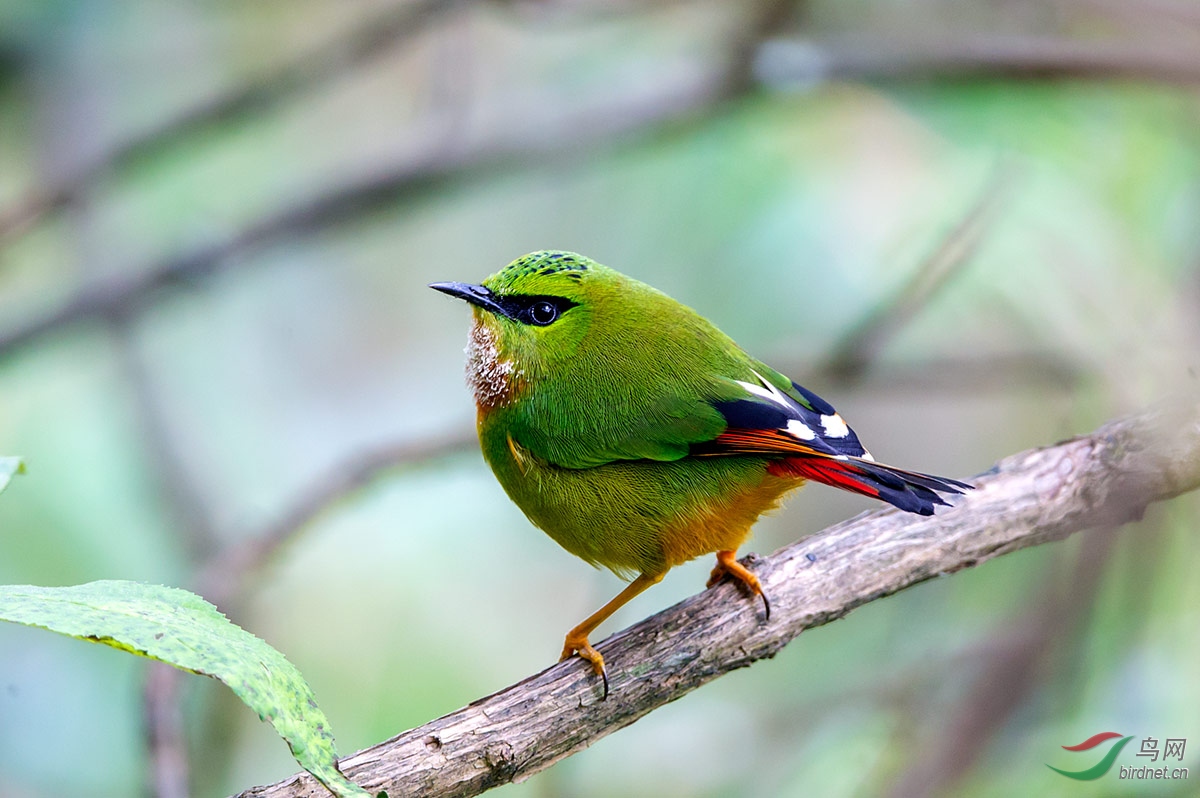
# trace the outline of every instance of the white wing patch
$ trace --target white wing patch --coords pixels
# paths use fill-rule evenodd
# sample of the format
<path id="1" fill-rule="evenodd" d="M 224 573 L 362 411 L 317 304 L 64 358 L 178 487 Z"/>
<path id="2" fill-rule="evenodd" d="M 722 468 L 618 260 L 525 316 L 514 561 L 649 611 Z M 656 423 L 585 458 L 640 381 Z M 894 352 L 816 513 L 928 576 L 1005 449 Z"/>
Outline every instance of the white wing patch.
<path id="1" fill-rule="evenodd" d="M 846 437 L 849 433 L 849 428 L 839 414 L 835 413 L 831 415 L 821 415 L 821 422 L 828 437 L 837 438 L 841 438 Z"/>
<path id="2" fill-rule="evenodd" d="M 801 421 L 797 419 L 791 419 L 787 422 L 786 431 L 793 436 L 801 440 L 810 441 L 816 439 L 816 433 L 809 427 Z"/>
<path id="3" fill-rule="evenodd" d="M 837 412 L 822 414 L 790 397 L 757 372 L 753 372 L 760 384 L 738 380 L 737 384 L 754 396 L 782 410 L 787 420 L 780 430 L 800 441 L 815 442 L 815 450 L 841 459 L 858 458 L 869 461 L 874 459 L 859 442 L 855 434 Z"/>
<path id="4" fill-rule="evenodd" d="M 737 383 L 751 393 L 779 406 L 788 413 L 792 413 L 793 402 L 777 388 L 766 380 L 758 372 L 753 372 L 761 384 L 757 385 L 739 380 Z"/>

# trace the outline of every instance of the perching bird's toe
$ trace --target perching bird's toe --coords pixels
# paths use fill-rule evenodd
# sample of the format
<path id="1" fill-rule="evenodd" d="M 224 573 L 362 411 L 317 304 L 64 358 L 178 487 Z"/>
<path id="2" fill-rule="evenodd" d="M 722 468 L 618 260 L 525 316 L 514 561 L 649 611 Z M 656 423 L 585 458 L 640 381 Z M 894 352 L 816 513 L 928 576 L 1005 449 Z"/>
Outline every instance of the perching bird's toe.
<path id="1" fill-rule="evenodd" d="M 590 644 L 586 636 L 580 636 L 569 633 L 566 638 L 560 660 L 564 661 L 576 655 L 590 663 L 595 674 L 601 677 L 603 684 L 603 691 L 602 700 L 606 700 L 609 694 L 609 684 L 603 656 Z"/>
<path id="2" fill-rule="evenodd" d="M 764 605 L 764 620 L 769 620 L 771 612 L 769 599 L 762 589 L 761 584 L 757 577 L 737 560 L 735 551 L 717 551 L 717 562 L 712 571 L 706 587 L 711 588 L 728 576 L 734 578 L 753 594 L 761 597 Z"/>

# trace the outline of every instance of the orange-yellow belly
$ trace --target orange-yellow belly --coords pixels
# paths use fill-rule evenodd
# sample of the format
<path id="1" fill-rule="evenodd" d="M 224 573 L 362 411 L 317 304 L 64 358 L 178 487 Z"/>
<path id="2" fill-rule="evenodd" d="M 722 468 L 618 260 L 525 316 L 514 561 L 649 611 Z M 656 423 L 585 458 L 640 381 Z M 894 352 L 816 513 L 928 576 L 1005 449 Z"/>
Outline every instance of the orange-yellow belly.
<path id="1" fill-rule="evenodd" d="M 749 536 L 752 526 L 763 513 L 776 509 L 785 494 L 803 485 L 803 480 L 781 478 L 767 473 L 758 485 L 725 494 L 716 501 L 701 504 L 691 513 L 664 527 L 661 534 L 661 546 L 667 567 L 673 567 L 703 554 L 724 550 L 737 550 Z"/>

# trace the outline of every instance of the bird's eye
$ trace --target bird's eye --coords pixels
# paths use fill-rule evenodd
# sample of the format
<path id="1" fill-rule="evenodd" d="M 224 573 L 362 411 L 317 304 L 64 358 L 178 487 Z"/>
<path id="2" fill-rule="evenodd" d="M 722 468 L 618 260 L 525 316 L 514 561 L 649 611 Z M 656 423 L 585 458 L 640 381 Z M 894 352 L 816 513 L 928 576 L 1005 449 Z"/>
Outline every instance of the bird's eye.
<path id="1" fill-rule="evenodd" d="M 546 326 L 554 322 L 559 317 L 559 309 L 552 303 L 544 300 L 533 303 L 528 309 L 527 315 L 530 322 L 539 326 Z"/>

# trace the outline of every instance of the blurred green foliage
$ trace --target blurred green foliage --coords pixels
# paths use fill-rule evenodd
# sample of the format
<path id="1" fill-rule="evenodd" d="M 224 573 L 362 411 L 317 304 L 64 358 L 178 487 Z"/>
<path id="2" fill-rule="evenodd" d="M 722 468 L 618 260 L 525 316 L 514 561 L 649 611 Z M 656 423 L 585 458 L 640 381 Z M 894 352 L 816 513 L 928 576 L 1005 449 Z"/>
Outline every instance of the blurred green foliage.
<path id="1" fill-rule="evenodd" d="M 0 500 L 0 582 L 60 585 L 113 577 L 193 587 L 204 557 L 264 531 L 340 465 L 379 445 L 453 436 L 474 422 L 461 371 L 468 314 L 424 287 L 433 280 L 477 280 L 533 248 L 575 249 L 656 286 L 703 312 L 749 350 L 831 399 L 879 457 L 935 473 L 969 477 L 1010 452 L 1060 439 L 1173 393 L 1195 394 L 1200 318 L 1200 107 L 1193 89 L 1114 80 L 888 75 L 869 82 L 721 83 L 746 38 L 752 4 L 615 0 L 430 4 L 389 47 L 191 127 L 165 124 L 273 75 L 408 9 L 394 2 L 0 2 L 0 220 L 37 205 L 37 190 L 73 186 L 69 200 L 39 210 L 0 239 L 0 451 L 22 453 L 30 469 Z M 724 678 L 501 795 L 515 796 L 884 795 L 907 788 L 977 796 L 1191 794 L 1200 768 L 1200 594 L 1196 496 L 1183 496 L 1109 538 L 1092 534 L 1018 553 L 866 606 L 845 620 L 806 634 L 773 661 Z M 285 653 L 307 677 L 347 751 L 366 746 L 505 686 L 553 662 L 566 629 L 617 591 L 618 581 L 562 553 L 509 503 L 477 454 L 469 452 L 389 475 L 322 513 L 223 611 Z M 0 628 L 0 797 L 136 795 L 146 771 L 140 724 L 143 664 L 27 629 Z M 790 3 L 768 34 L 823 39 L 850 33 L 870 43 L 1003 34 L 1196 53 L 1200 28 L 1160 10 L 1134 18 L 1105 4 L 923 2 Z M 195 795 L 220 796 L 295 770 L 279 740 L 215 686 L 195 679 L 184 702 Z M 906 283 L 982 194 L 1001 191 L 977 251 L 888 343 L 860 381 L 836 380 L 820 367 L 835 345 Z M 1132 735 L 1187 738 L 1191 783 L 1071 782 L 1045 768 L 1069 745 L 1105 729 Z M 758 526 L 752 547 L 762 553 L 870 506 L 863 500 L 813 486 Z M 4 339 L 64 307 L 83 291 L 108 290 L 188 260 L 193 264 L 132 301 L 9 346 Z M 599 638 L 703 587 L 708 562 L 681 567 L 602 628 Z M 292 212 L 271 234 L 244 235 Z"/>

